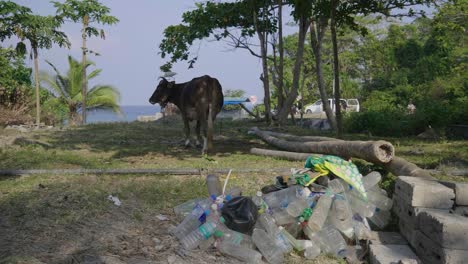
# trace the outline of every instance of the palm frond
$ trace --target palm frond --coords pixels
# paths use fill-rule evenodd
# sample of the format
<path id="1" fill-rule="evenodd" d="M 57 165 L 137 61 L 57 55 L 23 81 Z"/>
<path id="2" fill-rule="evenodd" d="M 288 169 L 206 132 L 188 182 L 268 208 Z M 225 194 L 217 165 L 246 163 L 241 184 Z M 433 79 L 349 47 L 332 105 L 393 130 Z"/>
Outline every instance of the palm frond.
<path id="1" fill-rule="evenodd" d="M 90 80 L 98 76 L 99 76 L 99 75 L 102 71 L 102 69 L 97 69 L 88 74 L 87 79 Z"/>
<path id="2" fill-rule="evenodd" d="M 120 95 L 119 91 L 115 88 L 111 86 L 107 85 L 98 85 L 89 90 L 88 95 L 88 102 L 87 109 L 94 109 L 98 108 L 103 109 L 110 109 L 115 112 L 120 113 L 121 111 L 118 103 L 120 100 Z"/>
<path id="3" fill-rule="evenodd" d="M 65 76 L 62 76 L 62 74 L 60 72 L 50 61 L 46 60 L 46 63 L 48 63 L 56 73 L 57 84 L 58 84 L 62 91 L 62 95 L 63 93 L 68 99 L 69 95 L 69 94 L 66 88 L 67 88 L 67 81 Z"/>

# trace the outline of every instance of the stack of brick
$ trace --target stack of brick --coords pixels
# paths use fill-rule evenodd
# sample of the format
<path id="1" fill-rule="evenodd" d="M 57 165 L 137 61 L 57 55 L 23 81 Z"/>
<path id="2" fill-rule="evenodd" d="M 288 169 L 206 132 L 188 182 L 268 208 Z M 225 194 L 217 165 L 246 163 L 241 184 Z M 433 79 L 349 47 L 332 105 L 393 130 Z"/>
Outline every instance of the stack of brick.
<path id="1" fill-rule="evenodd" d="M 437 264 L 468 263 L 468 218 L 462 215 L 468 204 L 468 185 L 455 183 L 441 183 L 434 181 L 411 177 L 399 176 L 396 182 L 393 199 L 394 203 L 394 211 L 399 218 L 399 226 L 401 234 L 405 237 L 423 262 L 429 264 Z"/>

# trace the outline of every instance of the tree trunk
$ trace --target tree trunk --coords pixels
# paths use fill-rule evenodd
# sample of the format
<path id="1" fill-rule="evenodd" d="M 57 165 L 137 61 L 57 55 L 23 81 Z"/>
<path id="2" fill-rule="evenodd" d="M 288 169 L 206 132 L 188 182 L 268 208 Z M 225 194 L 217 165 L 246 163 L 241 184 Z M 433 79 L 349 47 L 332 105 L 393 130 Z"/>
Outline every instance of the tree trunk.
<path id="1" fill-rule="evenodd" d="M 348 159 L 352 157 L 363 159 L 370 162 L 378 164 L 384 164 L 390 162 L 394 156 L 394 148 L 391 143 L 384 141 L 334 141 L 312 142 L 292 142 L 276 138 L 256 128 L 250 130 L 267 143 L 283 150 L 295 152 L 312 153 L 316 153 L 340 156 L 345 159 Z"/>
<path id="2" fill-rule="evenodd" d="M 86 56 L 87 52 L 86 43 L 86 29 L 88 26 L 88 19 L 89 19 L 87 15 L 86 14 L 83 18 L 83 22 L 82 43 L 82 104 L 81 108 L 82 112 L 82 119 L 81 121 L 83 125 L 86 124 L 86 103 L 87 93 L 86 62 Z"/>
<path id="3" fill-rule="evenodd" d="M 239 104 L 241 108 L 245 110 L 249 115 L 253 117 L 258 121 L 261 119 L 259 115 L 257 114 L 259 113 L 256 114 L 251 111 L 246 107 L 244 106 L 246 105 L 240 104 Z"/>
<path id="4" fill-rule="evenodd" d="M 298 95 L 300 73 L 302 62 L 304 50 L 304 45 L 307 32 L 309 25 L 308 19 L 302 16 L 300 19 L 299 24 L 298 43 L 295 61 L 295 64 L 293 70 L 293 77 L 292 86 L 287 96 L 283 106 L 279 109 L 278 118 L 278 124 L 286 124 L 288 114 L 291 112 L 291 108 L 296 99 Z"/>
<path id="5" fill-rule="evenodd" d="M 328 120 L 333 130 L 337 131 L 337 127 L 336 120 L 334 116 L 331 108 L 328 101 L 328 97 L 325 89 L 324 78 L 322 70 L 322 43 L 324 32 L 326 26 L 326 22 L 324 19 L 320 19 L 317 21 L 311 23 L 310 27 L 311 43 L 311 47 L 313 51 L 315 59 L 317 79 L 317 82 L 323 106 Z M 314 28 L 317 27 L 317 29 Z"/>
<path id="6" fill-rule="evenodd" d="M 342 133 L 342 120 L 341 107 L 340 80 L 339 75 L 340 71 L 339 66 L 338 50 L 338 46 L 336 32 L 336 17 L 337 0 L 332 0 L 331 5 L 331 20 L 330 25 L 332 42 L 333 46 L 333 56 L 334 84 L 335 112 L 337 128 L 336 133 L 337 131 L 337 137 L 341 139 Z"/>
<path id="7" fill-rule="evenodd" d="M 35 85 L 36 101 L 36 124 L 38 128 L 40 125 L 40 116 L 41 112 L 40 105 L 40 96 L 39 81 L 39 77 L 38 54 L 38 50 L 36 45 L 33 45 L 32 50 L 33 48 L 34 66 Z"/>
<path id="8" fill-rule="evenodd" d="M 284 83 L 284 52 L 283 35 L 282 8 L 283 2 L 282 0 L 278 0 L 278 42 L 279 56 L 278 77 L 278 108 L 282 108 L 284 103 L 284 93 L 283 89 Z"/>
<path id="9" fill-rule="evenodd" d="M 265 115 L 266 123 L 269 125 L 271 122 L 270 88 L 268 68 L 267 55 L 267 46 L 268 44 L 266 40 L 266 32 L 261 32 L 257 24 L 257 15 L 254 11 L 254 23 L 256 31 L 258 37 L 260 42 L 261 56 L 262 62 L 263 76 L 260 77 L 263 83 L 264 89 L 264 95 Z"/>

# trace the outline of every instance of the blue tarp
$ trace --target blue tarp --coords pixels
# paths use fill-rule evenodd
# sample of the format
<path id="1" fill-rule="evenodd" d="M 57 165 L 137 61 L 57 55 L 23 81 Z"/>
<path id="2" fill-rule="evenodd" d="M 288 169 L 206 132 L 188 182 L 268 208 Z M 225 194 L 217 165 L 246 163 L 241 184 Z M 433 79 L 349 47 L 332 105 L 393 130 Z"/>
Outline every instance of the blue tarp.
<path id="1" fill-rule="evenodd" d="M 224 97 L 224 105 L 233 105 L 247 102 L 251 102 L 250 101 L 248 98 L 242 97 Z"/>

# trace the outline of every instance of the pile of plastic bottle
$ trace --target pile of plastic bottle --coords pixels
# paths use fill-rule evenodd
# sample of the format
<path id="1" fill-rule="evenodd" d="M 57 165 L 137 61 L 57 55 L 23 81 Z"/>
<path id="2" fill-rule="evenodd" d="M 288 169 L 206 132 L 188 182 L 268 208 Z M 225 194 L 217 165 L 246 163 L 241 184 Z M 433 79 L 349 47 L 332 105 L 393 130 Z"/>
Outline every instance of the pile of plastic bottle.
<path id="1" fill-rule="evenodd" d="M 204 250 L 214 245 L 222 253 L 248 263 L 261 263 L 262 256 L 270 263 L 283 263 L 285 254 L 294 250 L 308 259 L 314 259 L 322 253 L 331 254 L 338 258 L 357 259 L 356 252 L 360 246 L 359 240 L 366 240 L 370 238 L 370 223 L 377 228 L 384 228 L 389 221 L 392 204 L 385 191 L 379 188 L 378 184 L 382 176 L 377 172 L 372 172 L 361 179 L 366 191 L 367 198 L 339 178 L 331 180 L 326 177 L 323 185 L 312 184 L 307 187 L 297 183 L 302 182 L 294 176 L 288 177 L 282 187 L 264 194 L 260 191 L 251 198 L 258 210 L 258 216 L 251 234 L 245 234 L 229 229 L 225 224 L 225 220 L 222 216 L 221 209 L 225 203 L 234 197 L 242 195 L 240 188 L 234 187 L 222 194 L 218 176 L 210 175 L 206 179 L 210 197 L 191 200 L 179 205 L 174 208 L 176 215 L 184 219 L 172 232 L 179 240 L 184 248 L 188 250 L 199 249 Z"/>

